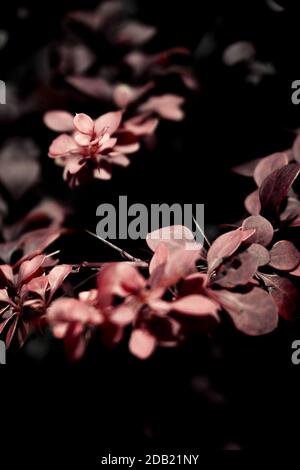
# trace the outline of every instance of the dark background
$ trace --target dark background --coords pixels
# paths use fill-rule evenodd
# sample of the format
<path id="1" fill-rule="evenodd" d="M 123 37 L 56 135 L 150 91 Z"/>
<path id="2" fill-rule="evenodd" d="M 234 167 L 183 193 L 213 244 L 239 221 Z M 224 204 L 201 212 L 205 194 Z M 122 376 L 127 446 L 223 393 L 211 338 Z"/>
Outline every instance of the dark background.
<path id="1" fill-rule="evenodd" d="M 43 447 L 45 459 L 58 456 L 61 451 L 70 459 L 82 455 L 90 461 L 112 449 L 131 456 L 129 449 L 155 448 L 161 453 L 166 449 L 195 449 L 200 451 L 230 449 L 269 450 L 298 447 L 298 434 L 291 429 L 299 420 L 299 368 L 291 363 L 291 342 L 300 337 L 299 322 L 289 324 L 281 322 L 278 330 L 264 338 L 247 338 L 226 324 L 212 339 L 196 336 L 178 350 L 159 350 L 148 362 L 141 362 L 129 355 L 125 344 L 113 351 L 107 351 L 98 344 L 92 344 L 82 364 L 66 365 L 61 347 L 49 337 L 35 341 L 11 359 L 3 374 L 2 391 L 3 420 L 10 443 L 16 447 L 23 444 L 27 453 L 34 456 Z M 264 1 L 158 1 L 136 0 L 133 4 L 135 18 L 158 27 L 157 49 L 183 45 L 194 51 L 193 62 L 202 90 L 197 96 L 187 96 L 186 120 L 181 123 L 163 122 L 158 129 L 158 146 L 152 154 L 143 153 L 127 170 L 116 171 L 112 181 L 70 191 L 61 179 L 60 172 L 45 156 L 52 136 L 42 123 L 42 113 L 52 104 L 46 88 L 42 88 L 39 108 L 14 120 L 7 120 L 1 109 L 1 142 L 11 136 L 33 136 L 42 151 L 43 180 L 37 191 L 24 198 L 23 204 L 11 202 L 11 212 L 15 218 L 28 208 L 34 199 L 45 193 L 66 201 L 76 209 L 76 223 L 80 229 L 95 227 L 95 208 L 102 202 L 115 201 L 119 194 L 127 194 L 131 202 L 204 202 L 208 237 L 216 237 L 218 224 L 235 221 L 244 215 L 243 198 L 252 188 L 247 180 L 230 173 L 231 166 L 290 147 L 300 122 L 300 108 L 291 103 L 291 82 L 300 78 L 300 34 L 297 2 L 281 3 L 287 7 L 282 13 L 273 12 Z M 0 78 L 18 87 L 24 101 L 35 86 L 40 86 L 44 72 L 40 52 L 51 40 L 61 38 L 62 18 L 67 10 L 92 6 L 98 2 L 10 2 L 1 8 L 0 27 L 8 32 L 8 42 L 0 52 Z M 260 62 L 272 62 L 275 74 L 263 76 L 257 85 L 247 83 L 247 70 L 242 67 L 226 67 L 222 62 L 222 52 L 227 45 L 240 40 L 253 42 Z M 82 233 L 64 245 L 64 262 L 75 262 L 96 255 L 101 260 L 115 256 Z M 211 45 L 207 53 L 202 41 L 207 35 Z M 145 247 L 134 245 L 135 254 L 141 255 Z M 86 111 L 97 112 L 90 103 Z M 66 86 L 56 82 L 55 87 Z"/>

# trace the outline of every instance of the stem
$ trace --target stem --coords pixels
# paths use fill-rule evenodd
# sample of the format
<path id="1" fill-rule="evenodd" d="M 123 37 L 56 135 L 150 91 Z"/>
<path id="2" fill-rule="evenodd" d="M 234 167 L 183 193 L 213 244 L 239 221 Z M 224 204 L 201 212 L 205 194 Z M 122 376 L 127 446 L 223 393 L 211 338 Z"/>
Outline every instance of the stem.
<path id="1" fill-rule="evenodd" d="M 197 228 L 203 237 L 209 247 L 211 246 L 211 244 L 207 238 L 204 232 L 198 223 L 194 216 L 193 215 L 193 220 Z"/>
<path id="2" fill-rule="evenodd" d="M 148 266 L 148 263 L 144 262 L 144 261 L 129 254 L 129 253 L 122 249 L 105 239 L 92 232 L 85 230 L 87 233 L 94 237 L 98 239 L 107 245 L 120 253 L 123 258 L 125 258 L 130 261 L 135 263 L 139 263 L 140 266 L 144 266 L 144 267 Z"/>

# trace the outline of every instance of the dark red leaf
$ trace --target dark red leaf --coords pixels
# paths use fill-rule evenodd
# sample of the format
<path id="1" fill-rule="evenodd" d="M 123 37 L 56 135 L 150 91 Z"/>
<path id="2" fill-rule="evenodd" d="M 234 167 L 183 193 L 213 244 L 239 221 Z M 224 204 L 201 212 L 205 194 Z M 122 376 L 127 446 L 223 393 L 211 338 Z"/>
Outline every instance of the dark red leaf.
<path id="1" fill-rule="evenodd" d="M 259 162 L 254 171 L 253 177 L 258 187 L 260 187 L 263 181 L 272 173 L 276 170 L 281 168 L 289 163 L 289 159 L 287 153 L 282 152 L 278 152 L 264 158 Z"/>
<path id="2" fill-rule="evenodd" d="M 284 318 L 288 320 L 294 320 L 297 314 L 299 314 L 300 302 L 300 292 L 298 288 L 296 288 L 292 281 L 286 277 L 275 275 L 260 274 L 265 284 L 269 289 L 270 294 L 274 300 L 278 308 L 278 314 Z"/>
<path id="3" fill-rule="evenodd" d="M 264 212 L 271 213 L 277 213 L 280 205 L 287 195 L 291 187 L 298 175 L 300 170 L 300 164 L 295 163 L 291 163 L 275 171 L 266 178 L 263 182 L 260 188 L 259 193 L 262 209 Z"/>

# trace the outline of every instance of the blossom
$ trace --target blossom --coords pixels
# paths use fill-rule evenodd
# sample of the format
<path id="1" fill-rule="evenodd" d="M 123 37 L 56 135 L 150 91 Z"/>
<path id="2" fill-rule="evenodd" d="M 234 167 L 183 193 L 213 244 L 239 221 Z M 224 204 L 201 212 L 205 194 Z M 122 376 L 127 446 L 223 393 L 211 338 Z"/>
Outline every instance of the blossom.
<path id="1" fill-rule="evenodd" d="M 111 179 L 112 165 L 117 165 L 125 167 L 129 164 L 129 160 L 126 154 L 138 151 L 139 145 L 135 138 L 131 145 L 127 145 L 126 138 L 122 144 L 117 137 L 112 137 L 120 126 L 122 115 L 120 111 L 107 113 L 101 116 L 94 121 L 87 115 L 82 113 L 78 114 L 74 117 L 69 113 L 64 111 L 53 111 L 46 113 L 44 120 L 46 125 L 53 130 L 65 132 L 52 141 L 49 151 L 49 156 L 56 159 L 58 163 L 64 166 L 64 179 L 68 181 L 71 187 L 78 185 L 79 183 L 92 177 L 100 179 Z M 72 132 L 72 135 L 66 134 L 66 132 Z"/>
<path id="2" fill-rule="evenodd" d="M 110 263 L 100 271 L 97 281 L 97 289 L 81 293 L 75 304 L 73 299 L 58 299 L 51 305 L 47 316 L 54 335 L 59 338 L 64 338 L 68 355 L 74 359 L 83 354 L 87 340 L 90 336 L 88 332 L 100 328 L 102 341 L 109 346 L 119 343 L 124 336 L 124 332 L 127 327 L 132 328 L 128 347 L 132 353 L 141 359 L 145 359 L 150 356 L 158 345 L 169 346 L 176 346 L 184 337 L 180 318 L 184 318 L 184 324 L 189 317 L 202 319 L 204 324 L 208 318 L 216 322 L 220 321 L 217 312 L 219 308 L 218 303 L 198 293 L 181 298 L 176 298 L 170 289 L 195 270 L 195 262 L 200 256 L 200 246 L 195 243 L 194 250 L 185 249 L 187 241 L 191 244 L 190 232 L 186 228 L 183 232 L 186 238 L 181 240 L 160 241 L 156 235 L 167 235 L 165 230 L 148 237 L 147 243 L 154 252 L 150 265 L 150 275 L 147 280 L 135 267 L 126 262 Z M 176 226 L 171 229 L 172 236 L 179 231 L 180 226 Z"/>

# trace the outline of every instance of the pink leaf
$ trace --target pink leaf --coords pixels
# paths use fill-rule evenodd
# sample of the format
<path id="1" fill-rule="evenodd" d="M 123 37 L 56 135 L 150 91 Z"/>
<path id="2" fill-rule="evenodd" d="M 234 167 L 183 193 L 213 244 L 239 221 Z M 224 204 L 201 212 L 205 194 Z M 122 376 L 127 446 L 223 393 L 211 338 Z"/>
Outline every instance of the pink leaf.
<path id="1" fill-rule="evenodd" d="M 184 118 L 184 113 L 180 106 L 185 102 L 184 98 L 180 96 L 176 95 L 168 94 L 163 95 L 151 97 L 148 101 L 140 106 L 139 110 L 143 112 L 152 112 L 156 113 L 163 118 L 170 120 L 179 121 Z"/>
<path id="2" fill-rule="evenodd" d="M 166 263 L 168 258 L 169 252 L 167 245 L 163 242 L 160 242 L 157 246 L 154 253 L 149 265 L 149 270 L 150 274 L 159 266 Z"/>
<path id="3" fill-rule="evenodd" d="M 289 274 L 297 277 L 300 277 L 300 266 L 299 264 L 296 268 L 289 272 Z"/>
<path id="4" fill-rule="evenodd" d="M 214 317 L 219 320 L 217 312 L 220 307 L 217 303 L 207 297 L 203 295 L 195 295 L 190 295 L 180 298 L 177 300 L 173 301 L 170 305 L 171 310 L 187 315 L 199 316 L 204 315 L 210 315 Z"/>
<path id="5" fill-rule="evenodd" d="M 273 231 L 274 233 L 273 227 L 269 221 L 263 217 L 259 215 L 255 216 L 251 216 L 245 219 L 242 225 L 243 230 L 255 229 L 255 233 L 250 237 L 248 239 L 248 243 L 256 243 L 260 244 L 264 246 L 268 246 L 271 242 L 273 237 Z"/>
<path id="6" fill-rule="evenodd" d="M 286 197 L 291 187 L 298 175 L 300 170 L 300 164 L 291 163 L 275 171 L 266 178 L 263 182 L 260 188 L 259 192 L 261 204 L 263 210 L 269 213 L 275 213 L 279 211 L 279 207 L 282 202 Z"/>
<path id="7" fill-rule="evenodd" d="M 102 318 L 99 312 L 95 309 L 89 305 L 79 300 L 71 298 L 59 298 L 52 303 L 49 308 L 47 312 L 47 317 L 48 321 L 52 327 L 56 327 L 58 325 L 67 323 L 75 323 L 97 325 L 102 322 Z M 60 329 L 57 329 L 57 334 L 59 333 Z M 55 329 L 54 332 L 55 335 Z"/>
<path id="8" fill-rule="evenodd" d="M 11 318 L 12 321 L 7 331 L 5 339 L 6 346 L 7 350 L 10 346 L 14 337 L 17 327 L 19 321 L 19 317 L 17 315 L 13 315 Z"/>
<path id="9" fill-rule="evenodd" d="M 8 303 L 10 304 L 14 304 L 13 300 L 11 299 L 10 298 L 6 289 L 0 289 L 0 302 Z"/>
<path id="10" fill-rule="evenodd" d="M 232 66 L 244 61 L 246 62 L 251 60 L 255 58 L 256 51 L 252 43 L 245 41 L 238 41 L 226 47 L 223 54 L 223 62 L 228 66 Z"/>
<path id="11" fill-rule="evenodd" d="M 255 233 L 255 229 L 247 230 L 236 229 L 236 230 L 226 233 L 218 237 L 213 243 L 208 252 L 207 257 L 208 267 L 210 273 L 216 269 L 223 261 L 224 259 L 229 257 L 238 249 L 242 242 L 248 238 Z"/>
<path id="12" fill-rule="evenodd" d="M 73 130 L 73 116 L 71 113 L 64 111 L 56 110 L 58 111 L 49 111 L 45 113 L 43 118 L 44 122 L 45 125 L 52 130 L 59 132 L 69 132 Z"/>
<path id="13" fill-rule="evenodd" d="M 270 252 L 271 259 L 270 260 L 270 266 L 280 270 L 286 271 L 290 271 L 294 269 L 300 262 L 300 254 L 296 247 L 290 242 L 286 240 L 281 240 L 274 244 Z"/>
<path id="14" fill-rule="evenodd" d="M 246 198 L 244 202 L 245 207 L 248 212 L 253 215 L 259 215 L 259 214 L 261 210 L 261 205 L 259 196 L 259 192 L 260 191 L 256 190 L 255 191 L 249 194 Z"/>
<path id="15" fill-rule="evenodd" d="M 124 45 L 137 46 L 141 45 L 150 40 L 156 33 L 156 28 L 152 26 L 147 25 L 134 21 L 127 21 L 122 24 L 119 30 L 115 36 L 114 42 Z"/>
<path id="16" fill-rule="evenodd" d="M 230 316 L 237 329 L 249 335 L 260 335 L 269 333 L 276 328 L 278 321 L 277 308 L 271 296 L 267 292 L 255 286 L 250 292 L 242 294 L 224 290 L 215 292 L 224 308 Z"/>
<path id="17" fill-rule="evenodd" d="M 112 97 L 113 89 L 112 85 L 105 80 L 101 78 L 96 77 L 96 78 L 91 77 L 77 76 L 71 76 L 66 79 L 67 82 L 79 91 L 87 95 L 97 99 L 105 100 L 109 101 Z"/>
<path id="18" fill-rule="evenodd" d="M 189 250 L 200 251 L 201 245 L 194 240 L 194 236 L 190 229 L 184 226 L 180 225 L 174 225 L 155 230 L 148 234 L 146 238 L 146 242 L 152 251 L 155 251 L 157 247 L 160 242 L 164 242 L 170 251 L 179 248 L 183 248 Z"/>
<path id="19" fill-rule="evenodd" d="M 294 141 L 292 148 L 292 154 L 295 160 L 300 163 L 300 135 L 297 135 L 296 139 Z"/>
<path id="20" fill-rule="evenodd" d="M 254 171 L 257 165 L 261 160 L 262 159 L 255 159 L 250 161 L 236 166 L 232 168 L 232 170 L 233 172 L 243 176 L 249 177 L 253 177 Z"/>
<path id="21" fill-rule="evenodd" d="M 49 273 L 47 276 L 48 281 L 50 286 L 50 291 L 49 302 L 57 290 L 62 284 L 65 279 L 72 271 L 72 266 L 63 264 L 61 265 L 55 266 Z"/>
<path id="22" fill-rule="evenodd" d="M 6 264 L 7 265 L 0 265 L 0 276 L 6 285 L 7 284 L 14 284 L 14 276 L 12 268 L 10 265 Z"/>
<path id="23" fill-rule="evenodd" d="M 132 333 L 129 343 L 129 349 L 131 353 L 140 359 L 147 359 L 154 351 L 157 343 L 155 337 L 151 335 L 148 331 L 141 329 L 135 329 Z"/>
<path id="24" fill-rule="evenodd" d="M 215 277 L 211 280 L 211 284 L 217 284 L 225 288 L 232 288 L 239 285 L 243 285 L 247 284 L 251 281 L 257 270 L 259 265 L 259 258 L 248 249 L 241 253 L 228 259 L 219 267 Z"/>
<path id="25" fill-rule="evenodd" d="M 287 154 L 283 152 L 278 152 L 264 158 L 259 162 L 254 171 L 254 175 L 253 176 L 256 183 L 259 188 L 263 181 L 272 173 L 276 170 L 281 168 L 289 163 L 289 159 Z"/>
<path id="26" fill-rule="evenodd" d="M 115 308 L 109 318 L 110 321 L 120 326 L 121 327 L 123 327 L 133 322 L 136 317 L 137 311 L 138 310 L 133 307 L 128 306 L 130 305 L 124 305 L 124 304 Z"/>
<path id="27" fill-rule="evenodd" d="M 22 262 L 19 269 L 18 278 L 18 285 L 21 285 L 25 283 L 25 282 L 29 282 L 30 279 L 37 274 L 41 267 L 45 259 L 45 255 L 38 255 L 30 260 Z"/>
<path id="28" fill-rule="evenodd" d="M 195 270 L 195 264 L 200 254 L 196 251 L 191 251 L 180 248 L 179 249 L 172 251 L 169 256 L 166 264 L 162 265 L 162 269 L 158 266 L 155 271 L 151 274 L 150 283 L 153 286 L 155 277 L 155 281 L 156 287 L 166 288 L 172 286 L 176 284 L 182 279 Z M 159 273 L 155 272 L 159 269 Z"/>
<path id="29" fill-rule="evenodd" d="M 136 293 L 136 292 L 145 287 L 146 283 L 145 279 L 140 275 L 136 268 L 126 263 L 118 262 L 120 263 L 112 263 L 104 267 L 100 272 L 98 276 L 98 301 L 101 308 L 104 308 L 112 305 L 114 296 L 125 297 L 130 294 Z"/>
<path id="30" fill-rule="evenodd" d="M 115 112 L 110 112 L 103 115 L 96 119 L 95 124 L 95 131 L 98 136 L 101 136 L 104 132 L 108 132 L 109 135 L 112 135 L 117 130 L 120 125 L 122 117 L 122 113 L 121 111 L 117 111 Z"/>
<path id="31" fill-rule="evenodd" d="M 146 119 L 141 116 L 137 116 L 137 117 L 132 118 L 124 123 L 124 127 L 131 132 L 137 136 L 149 135 L 153 134 L 159 122 L 159 120 L 155 118 Z"/>
<path id="32" fill-rule="evenodd" d="M 23 286 L 22 291 L 22 296 L 29 294 L 27 293 L 32 293 L 36 294 L 42 298 L 43 299 L 45 298 L 46 290 L 48 286 L 48 281 L 46 276 L 40 276 L 30 280 L 28 283 Z"/>
<path id="33" fill-rule="evenodd" d="M 268 250 L 263 246 L 259 244 L 253 242 L 247 250 L 256 260 L 258 268 L 259 267 L 269 264 L 270 260 L 270 254 Z"/>
<path id="34" fill-rule="evenodd" d="M 260 273 L 260 275 L 269 291 L 278 308 L 278 314 L 287 320 L 294 320 L 299 313 L 300 301 L 300 294 L 299 289 L 295 286 L 291 280 L 285 277 L 280 276 L 276 275 L 269 275 Z"/>

